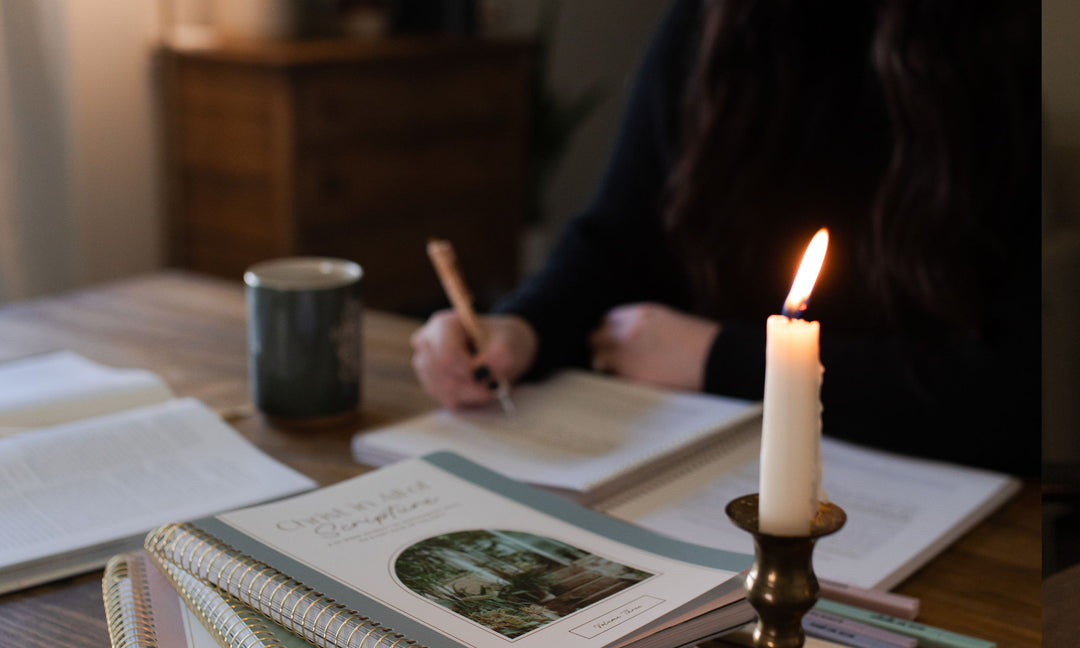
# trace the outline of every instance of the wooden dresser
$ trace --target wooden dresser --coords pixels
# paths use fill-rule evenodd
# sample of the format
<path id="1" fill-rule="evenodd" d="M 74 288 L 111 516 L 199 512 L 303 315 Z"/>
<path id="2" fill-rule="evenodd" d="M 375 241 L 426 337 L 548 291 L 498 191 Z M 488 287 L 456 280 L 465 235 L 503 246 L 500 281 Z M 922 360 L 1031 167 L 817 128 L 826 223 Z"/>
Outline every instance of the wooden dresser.
<path id="1" fill-rule="evenodd" d="M 429 236 L 449 238 L 455 245 L 468 283 L 482 306 L 516 283 L 520 227 L 525 213 L 531 50 L 525 42 L 493 42 L 476 39 L 390 39 L 365 41 L 304 41 L 198 49 L 168 48 L 162 54 L 171 261 L 174 265 L 237 279 L 246 267 L 259 260 L 286 255 L 333 255 L 355 260 L 364 267 L 367 303 L 380 308 L 417 313 L 446 304 L 423 247 Z"/>

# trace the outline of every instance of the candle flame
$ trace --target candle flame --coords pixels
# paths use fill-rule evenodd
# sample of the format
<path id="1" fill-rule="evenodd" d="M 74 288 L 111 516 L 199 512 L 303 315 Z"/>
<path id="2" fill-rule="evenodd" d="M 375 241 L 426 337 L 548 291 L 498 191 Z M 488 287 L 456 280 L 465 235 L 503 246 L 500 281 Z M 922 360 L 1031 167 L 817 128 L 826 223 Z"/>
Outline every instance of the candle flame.
<path id="1" fill-rule="evenodd" d="M 806 250 L 783 308 L 783 314 L 790 318 L 799 318 L 805 310 L 815 283 L 823 263 L 828 244 L 828 229 L 822 228 L 813 237 Z"/>

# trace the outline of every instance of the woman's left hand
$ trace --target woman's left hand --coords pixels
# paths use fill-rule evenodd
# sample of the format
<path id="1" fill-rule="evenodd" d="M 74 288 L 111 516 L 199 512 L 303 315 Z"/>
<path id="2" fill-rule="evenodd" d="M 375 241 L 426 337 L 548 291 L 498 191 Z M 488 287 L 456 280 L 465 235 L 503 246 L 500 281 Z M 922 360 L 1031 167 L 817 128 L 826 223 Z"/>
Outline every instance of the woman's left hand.
<path id="1" fill-rule="evenodd" d="M 719 323 L 678 311 L 657 303 L 636 303 L 616 307 L 606 314 L 600 327 L 589 336 L 594 369 L 631 379 L 674 388 L 699 391 L 703 388 L 705 365 L 710 348 L 721 327 Z"/>

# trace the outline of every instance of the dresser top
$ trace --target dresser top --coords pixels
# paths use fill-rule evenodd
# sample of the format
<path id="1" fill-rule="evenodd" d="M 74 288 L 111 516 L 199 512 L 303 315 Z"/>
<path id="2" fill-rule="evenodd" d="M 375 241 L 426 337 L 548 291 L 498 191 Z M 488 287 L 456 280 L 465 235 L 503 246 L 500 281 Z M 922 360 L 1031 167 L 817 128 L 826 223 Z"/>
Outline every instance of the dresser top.
<path id="1" fill-rule="evenodd" d="M 270 41 L 224 41 L 206 45 L 187 45 L 171 44 L 162 47 L 164 52 L 184 59 L 271 66 L 298 66 L 354 62 L 420 59 L 434 57 L 484 57 L 520 54 L 530 48 L 531 42 L 527 39 L 494 39 L 451 37 L 393 37 L 395 38 L 292 40 Z"/>

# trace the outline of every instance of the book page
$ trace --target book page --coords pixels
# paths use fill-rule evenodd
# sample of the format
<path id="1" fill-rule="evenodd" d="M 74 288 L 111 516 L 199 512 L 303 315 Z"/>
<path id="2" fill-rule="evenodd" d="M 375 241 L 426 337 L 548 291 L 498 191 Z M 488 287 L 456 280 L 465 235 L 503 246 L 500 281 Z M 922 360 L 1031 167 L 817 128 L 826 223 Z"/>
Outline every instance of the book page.
<path id="1" fill-rule="evenodd" d="M 441 411 L 380 430 L 358 433 L 353 440 L 354 455 L 360 462 L 383 466 L 401 458 L 441 451 L 452 451 L 488 468 L 528 483 L 581 492 L 676 448 L 722 430 L 761 412 L 759 403 L 699 394 L 670 391 L 580 371 L 564 371 L 541 383 L 523 385 L 513 391 L 516 414 L 508 417 L 496 404 L 480 409 L 455 412 Z"/>
<path id="2" fill-rule="evenodd" d="M 822 445 L 824 488 L 830 500 L 845 509 L 847 524 L 837 533 L 818 540 L 813 558 L 817 576 L 868 588 L 891 589 L 1020 489 L 1018 480 L 1005 475 L 938 462 L 909 458 L 825 438 Z M 758 492 L 758 446 L 752 443 L 736 455 L 722 458 L 661 489 L 606 510 L 610 514 L 682 540 L 732 551 L 753 552 L 751 536 L 733 525 L 725 514 L 726 503 L 742 495 Z"/>
<path id="3" fill-rule="evenodd" d="M 5 570 L 26 562 L 140 534 L 169 521 L 194 518 L 314 487 L 313 481 L 261 452 L 197 400 L 181 399 L 28 432 L 0 440 L 0 577 L 2 583 Z"/>
<path id="4" fill-rule="evenodd" d="M 161 379 L 149 371 L 134 369 L 119 369 L 101 365 L 71 351 L 58 351 L 0 364 L 0 436 L 4 436 L 3 431 L 47 426 L 165 401 L 174 396 Z"/>
<path id="5" fill-rule="evenodd" d="M 288 500 L 219 515 L 217 519 L 246 535 L 225 542 L 253 555 L 260 555 L 250 539 L 279 553 L 276 559 L 263 559 L 289 575 L 409 637 L 409 628 L 398 626 L 368 605 L 347 598 L 354 590 L 404 616 L 428 626 L 459 645 L 514 645 L 522 648 L 604 646 L 679 609 L 733 577 L 734 572 L 687 562 L 618 541 L 618 532 L 600 533 L 544 512 L 422 460 L 410 460 Z M 741 599 L 742 589 L 734 583 L 724 601 Z M 719 604 L 714 600 L 692 606 L 699 612 Z M 610 529 L 624 528 L 608 519 Z"/>

